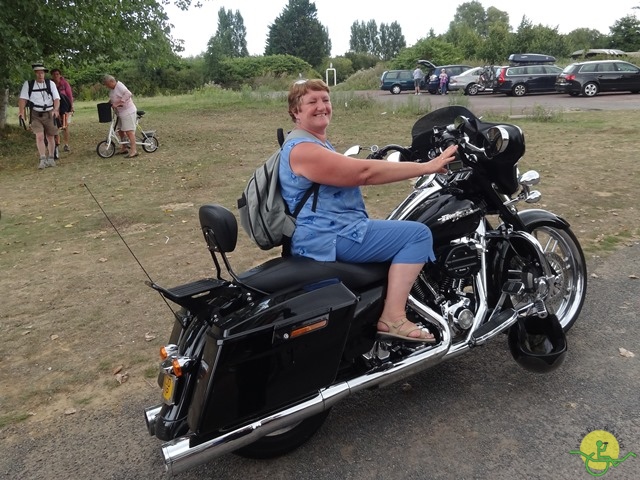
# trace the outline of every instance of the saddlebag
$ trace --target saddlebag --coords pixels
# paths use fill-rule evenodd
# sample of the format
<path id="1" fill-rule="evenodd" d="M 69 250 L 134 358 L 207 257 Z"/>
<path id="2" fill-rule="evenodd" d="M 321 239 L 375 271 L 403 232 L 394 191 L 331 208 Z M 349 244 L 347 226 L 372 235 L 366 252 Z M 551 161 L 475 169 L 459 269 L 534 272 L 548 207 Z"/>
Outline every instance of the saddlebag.
<path id="1" fill-rule="evenodd" d="M 193 400 L 188 415 L 188 423 L 191 430 L 203 438 L 266 415 L 311 395 L 330 385 L 336 377 L 357 299 L 351 291 L 337 282 L 291 296 L 272 296 L 217 322 L 208 332 Z"/>

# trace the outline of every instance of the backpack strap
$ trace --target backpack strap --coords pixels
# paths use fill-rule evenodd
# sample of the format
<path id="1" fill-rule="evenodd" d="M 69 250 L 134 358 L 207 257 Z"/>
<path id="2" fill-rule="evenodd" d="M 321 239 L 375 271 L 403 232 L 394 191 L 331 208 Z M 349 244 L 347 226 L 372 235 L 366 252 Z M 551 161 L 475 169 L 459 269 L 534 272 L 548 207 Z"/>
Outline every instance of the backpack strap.
<path id="1" fill-rule="evenodd" d="M 305 194 L 296 207 L 292 215 L 295 219 L 296 218 L 311 195 L 314 195 L 314 199 L 312 205 L 312 212 L 316 211 L 319 194 L 320 185 L 314 182 L 310 188 L 305 193 Z M 285 140 L 296 138 L 307 138 L 317 141 L 319 140 L 317 138 L 308 132 L 302 129 L 295 129 L 289 132 L 285 139 L 283 128 L 278 128 L 277 133 L 278 141 L 282 149 Z"/>
<path id="2" fill-rule="evenodd" d="M 35 81 L 33 79 L 28 81 L 28 95 L 29 99 L 27 101 L 27 106 L 41 108 L 45 108 L 46 106 L 34 104 L 30 101 L 31 95 L 34 89 Z M 51 79 L 45 78 L 46 91 L 53 101 L 53 97 L 51 87 Z M 40 91 L 42 90 L 37 90 Z"/>
<path id="3" fill-rule="evenodd" d="M 50 95 L 48 96 L 52 96 L 51 83 L 51 79 L 49 79 L 45 78 L 46 91 Z M 29 97 L 30 97 L 33 91 L 35 83 L 35 80 L 31 79 L 33 80 L 29 80 L 28 85 L 28 91 Z"/>

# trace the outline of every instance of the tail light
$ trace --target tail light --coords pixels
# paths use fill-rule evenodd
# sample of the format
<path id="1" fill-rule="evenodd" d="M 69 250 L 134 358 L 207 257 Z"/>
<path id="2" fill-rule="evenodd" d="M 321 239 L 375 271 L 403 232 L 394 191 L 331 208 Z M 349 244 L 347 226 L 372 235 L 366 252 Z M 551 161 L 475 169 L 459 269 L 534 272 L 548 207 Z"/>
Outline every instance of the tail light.
<path id="1" fill-rule="evenodd" d="M 505 81 L 505 77 L 506 69 L 501 69 L 500 73 L 497 80 L 499 84 L 500 83 L 504 83 Z"/>
<path id="2" fill-rule="evenodd" d="M 574 81 L 575 79 L 575 74 L 569 74 L 565 76 L 565 79 L 568 81 Z"/>

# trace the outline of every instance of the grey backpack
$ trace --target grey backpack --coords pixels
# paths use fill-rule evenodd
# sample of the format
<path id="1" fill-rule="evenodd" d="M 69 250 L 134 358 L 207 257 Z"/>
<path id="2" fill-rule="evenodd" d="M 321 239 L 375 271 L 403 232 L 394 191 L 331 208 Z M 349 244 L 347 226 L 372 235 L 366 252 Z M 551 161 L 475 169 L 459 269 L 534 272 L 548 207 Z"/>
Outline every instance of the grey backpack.
<path id="1" fill-rule="evenodd" d="M 291 238 L 295 229 L 295 219 L 308 199 L 315 193 L 313 208 L 315 212 L 318 196 L 319 184 L 314 183 L 307 191 L 293 212 L 289 211 L 280 191 L 279 176 L 279 164 L 282 144 L 285 140 L 280 128 L 278 134 L 280 147 L 264 164 L 257 168 L 250 178 L 241 196 L 237 202 L 241 225 L 253 241 L 263 250 L 268 250 L 278 246 L 284 246 L 283 252 L 286 256 L 289 252 Z M 317 140 L 314 136 L 303 130 L 292 130 L 285 139 L 300 138 L 309 138 Z"/>

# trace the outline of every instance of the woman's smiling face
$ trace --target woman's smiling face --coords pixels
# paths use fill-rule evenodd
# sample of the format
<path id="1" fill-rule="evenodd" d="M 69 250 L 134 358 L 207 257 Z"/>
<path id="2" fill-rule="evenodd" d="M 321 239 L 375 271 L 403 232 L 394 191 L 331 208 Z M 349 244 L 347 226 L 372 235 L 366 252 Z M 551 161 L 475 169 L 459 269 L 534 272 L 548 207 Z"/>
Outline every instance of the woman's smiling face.
<path id="1" fill-rule="evenodd" d="M 329 93 L 322 91 L 317 91 L 311 90 L 301 97 L 298 112 L 295 114 L 298 126 L 313 131 L 324 131 L 330 122 L 332 114 L 332 107 Z"/>

